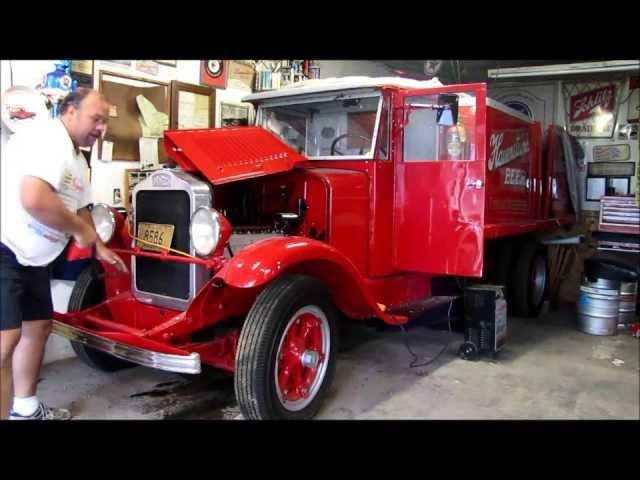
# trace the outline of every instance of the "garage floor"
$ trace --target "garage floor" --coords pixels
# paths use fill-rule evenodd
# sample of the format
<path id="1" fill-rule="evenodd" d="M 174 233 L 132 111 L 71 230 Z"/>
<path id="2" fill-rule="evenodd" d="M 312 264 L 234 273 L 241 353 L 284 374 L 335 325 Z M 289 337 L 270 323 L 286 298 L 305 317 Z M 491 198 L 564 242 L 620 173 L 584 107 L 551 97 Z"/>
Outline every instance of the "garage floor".
<path id="1" fill-rule="evenodd" d="M 535 321 L 513 318 L 509 319 L 509 339 L 499 358 L 468 362 L 455 356 L 463 334 L 416 325 L 408 330 L 410 346 L 421 362 L 434 357 L 449 343 L 449 347 L 429 366 L 409 369 L 412 358 L 405 347 L 403 333 L 392 328 L 379 329 L 363 324 L 350 324 L 344 329 L 337 373 L 330 396 L 318 418 L 323 419 L 640 419 L 639 342 L 626 332 L 612 337 L 591 336 L 577 331 L 571 323 L 575 312 L 547 313 Z M 222 374 L 208 374 L 189 380 L 175 374 L 139 367 L 109 374 L 93 371 L 74 357 L 44 365 L 39 389 L 40 396 L 52 405 L 70 407 L 76 419 L 241 419 L 234 397 L 232 377 Z M 623 364 L 616 366 L 613 360 L 623 360 Z"/>

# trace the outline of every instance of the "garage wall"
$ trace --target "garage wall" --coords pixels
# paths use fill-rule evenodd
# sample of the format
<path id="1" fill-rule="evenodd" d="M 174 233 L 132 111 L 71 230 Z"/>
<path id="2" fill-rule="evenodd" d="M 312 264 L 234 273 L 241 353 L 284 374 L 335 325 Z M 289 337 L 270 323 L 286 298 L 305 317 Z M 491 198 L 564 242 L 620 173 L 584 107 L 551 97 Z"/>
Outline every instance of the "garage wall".
<path id="1" fill-rule="evenodd" d="M 94 61 L 94 88 L 98 88 L 99 72 L 103 70 L 144 78 L 168 82 L 174 80 L 195 84 L 199 84 L 200 72 L 200 60 L 178 60 L 176 67 L 158 64 L 158 75 L 150 75 L 136 70 L 134 66 L 126 66 L 106 61 Z M 91 160 L 93 201 L 113 204 L 113 188 L 120 188 L 122 193 L 124 186 L 124 173 L 126 169 L 138 168 L 140 163 L 122 161 L 102 162 L 97 155 L 97 148 L 93 148 Z M 44 75 L 54 69 L 54 60 L 26 61 L 16 61 L 2 60 L 2 92 L 11 86 L 10 79 L 13 75 L 13 85 L 22 85 L 34 87 L 40 84 Z M 239 102 L 248 92 L 244 90 L 230 89 L 216 91 L 216 109 L 219 113 L 219 102 Z M 3 128 L 2 135 L 3 146 L 8 137 Z M 219 116 L 215 121 L 219 126 Z"/>
<path id="2" fill-rule="evenodd" d="M 525 104 L 530 109 L 534 119 L 541 122 L 544 130 L 552 123 L 563 127 L 568 128 L 566 110 L 568 102 L 563 95 L 564 80 L 546 82 L 532 80 L 507 83 L 503 82 L 491 84 L 488 89 L 490 97 L 507 104 L 511 102 Z M 626 79 L 615 81 L 622 90 L 616 95 L 621 99 L 628 99 L 619 105 L 614 132 L 612 138 L 579 138 L 578 141 L 585 151 L 585 161 L 587 165 L 593 161 L 593 149 L 599 145 L 629 144 L 631 153 L 630 161 L 635 163 L 636 171 L 640 166 L 640 152 L 637 140 L 623 140 L 618 137 L 620 128 L 628 123 L 627 119 L 630 102 L 628 101 L 629 93 L 629 83 Z M 587 220 L 591 225 L 600 207 L 600 201 L 587 201 L 585 196 L 587 177 L 587 166 L 579 169 L 579 175 L 582 191 L 581 207 L 583 211 L 593 213 Z M 636 182 L 631 179 L 630 184 L 630 194 L 636 193 Z M 573 79 L 568 83 L 580 82 L 579 78 Z"/>
<path id="3" fill-rule="evenodd" d="M 638 140 L 625 140 L 619 138 L 619 132 L 620 128 L 628 123 L 629 97 L 629 83 L 626 77 L 623 81 L 617 80 L 616 82 L 621 91 L 615 95 L 624 102 L 619 105 L 612 138 L 579 138 L 578 141 L 585 151 L 585 161 L 587 165 L 594 161 L 593 155 L 594 147 L 601 145 L 609 145 L 630 144 L 630 149 L 631 157 L 629 161 L 635 163 L 636 172 L 640 166 L 640 153 Z M 558 92 L 558 103 L 556 120 L 557 124 L 568 128 L 566 110 L 568 103 L 563 96 L 562 87 Z M 595 222 L 600 208 L 600 201 L 588 201 L 583 196 L 582 203 L 582 209 L 587 212 L 592 212 L 592 216 L 590 222 Z M 586 192 L 587 172 L 587 166 L 579 172 L 580 180 L 583 187 L 583 192 Z M 637 187 L 635 180 L 632 178 L 629 184 L 631 194 L 635 194 Z"/>
<path id="4" fill-rule="evenodd" d="M 199 84 L 200 72 L 200 60 L 178 60 L 176 67 L 158 64 L 158 75 L 150 75 L 135 69 L 135 65 L 127 66 L 97 59 L 94 63 L 94 87 L 98 88 L 99 72 L 103 70 L 167 82 L 173 80 L 195 84 Z M 98 157 L 97 148 L 93 148 L 91 160 L 93 201 L 113 204 L 113 189 L 119 188 L 124 192 L 124 170 L 140 167 L 138 162 L 112 161 L 103 163 Z M 16 61 L 2 60 L 2 92 L 11 85 L 10 79 L 13 75 L 13 85 L 37 86 L 41 82 L 44 75 L 54 69 L 54 60 L 24 61 Z M 321 78 L 355 75 L 374 76 L 385 76 L 392 75 L 392 70 L 378 62 L 368 61 L 323 61 L 317 62 L 320 67 Z M 239 103 L 248 91 L 228 88 L 216 91 L 216 112 L 220 111 L 219 102 L 230 102 Z M 3 145 L 8 137 L 3 128 L 2 135 Z M 219 126 L 219 115 L 216 119 L 216 126 Z"/>
<path id="5" fill-rule="evenodd" d="M 558 94 L 560 90 L 560 82 L 547 82 L 537 83 L 533 82 L 524 84 L 498 84 L 490 85 L 488 89 L 488 96 L 502 103 L 530 116 L 535 120 L 541 122 L 543 133 L 549 125 L 556 123 L 558 98 Z"/>
<path id="6" fill-rule="evenodd" d="M 114 161 L 106 163 L 99 160 L 94 147 L 92 154 L 92 189 L 94 202 L 113 203 L 113 188 L 120 188 L 124 193 L 124 173 L 125 169 L 139 168 L 139 162 Z M 178 60 L 176 68 L 164 65 L 159 65 L 159 72 L 157 76 L 145 74 L 136 70 L 107 62 L 97 61 L 94 74 L 94 87 L 98 88 L 98 71 L 105 70 L 129 74 L 145 78 L 167 81 L 176 80 L 193 84 L 200 84 L 200 60 Z M 216 112 L 220 111 L 220 102 L 240 102 L 243 97 L 248 94 L 246 90 L 226 89 L 217 89 L 216 94 Z M 219 126 L 219 116 L 216 120 L 216 126 Z"/>

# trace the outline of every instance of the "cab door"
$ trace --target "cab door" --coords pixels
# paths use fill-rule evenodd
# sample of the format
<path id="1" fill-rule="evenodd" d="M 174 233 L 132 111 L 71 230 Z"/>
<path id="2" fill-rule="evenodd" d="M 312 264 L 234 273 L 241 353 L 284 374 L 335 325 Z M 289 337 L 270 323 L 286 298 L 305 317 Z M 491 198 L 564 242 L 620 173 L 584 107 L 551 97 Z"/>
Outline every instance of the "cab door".
<path id="1" fill-rule="evenodd" d="M 486 84 L 468 84 L 445 87 L 401 91 L 394 100 L 394 156 L 396 160 L 394 202 L 394 239 L 393 262 L 395 269 L 439 275 L 482 276 L 486 171 Z M 452 99 L 457 99 L 457 122 L 452 122 L 455 106 Z"/>

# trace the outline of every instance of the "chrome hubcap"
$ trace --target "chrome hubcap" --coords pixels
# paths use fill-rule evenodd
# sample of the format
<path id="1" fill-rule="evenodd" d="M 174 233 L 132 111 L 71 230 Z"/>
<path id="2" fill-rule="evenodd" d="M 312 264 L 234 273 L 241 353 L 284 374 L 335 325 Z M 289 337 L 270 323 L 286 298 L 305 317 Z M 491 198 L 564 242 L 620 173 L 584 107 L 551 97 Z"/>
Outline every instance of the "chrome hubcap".
<path id="1" fill-rule="evenodd" d="M 315 368 L 318 364 L 320 356 L 319 356 L 318 352 L 311 350 L 307 350 L 303 353 L 301 361 L 304 367 L 309 368 Z"/>

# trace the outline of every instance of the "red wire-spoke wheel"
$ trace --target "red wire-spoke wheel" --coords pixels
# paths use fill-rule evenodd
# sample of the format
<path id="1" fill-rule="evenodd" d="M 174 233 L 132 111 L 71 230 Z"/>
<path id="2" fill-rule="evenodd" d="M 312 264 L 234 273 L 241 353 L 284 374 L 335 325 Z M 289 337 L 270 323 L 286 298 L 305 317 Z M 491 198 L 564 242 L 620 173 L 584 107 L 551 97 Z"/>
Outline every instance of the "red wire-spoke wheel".
<path id="1" fill-rule="evenodd" d="M 246 318 L 240 334 L 236 356 L 235 392 L 243 417 L 250 419 L 310 419 L 317 413 L 330 387 L 335 369 L 335 356 L 337 349 L 337 334 L 336 321 L 338 314 L 325 285 L 315 278 L 299 275 L 286 275 L 269 284 L 257 297 Z"/>
<path id="2" fill-rule="evenodd" d="M 277 395 L 286 410 L 293 411 L 298 411 L 306 407 L 314 398 L 321 386 L 327 369 L 327 356 L 331 349 L 329 324 L 327 318 L 321 309 L 316 306 L 306 306 L 296 312 L 287 325 L 278 347 L 276 358 L 275 378 Z"/>

